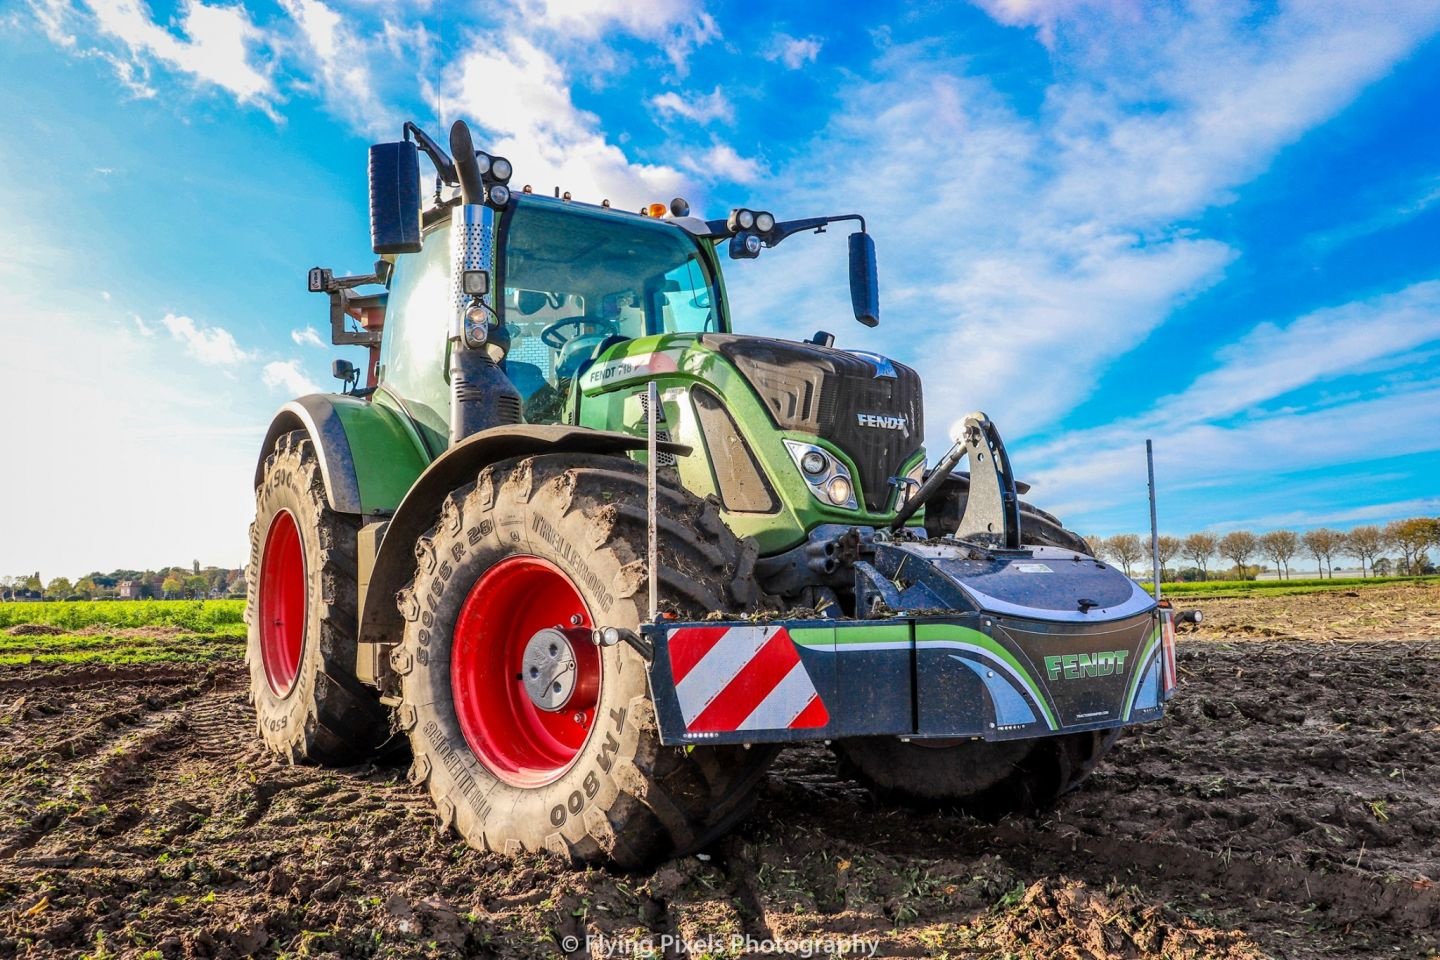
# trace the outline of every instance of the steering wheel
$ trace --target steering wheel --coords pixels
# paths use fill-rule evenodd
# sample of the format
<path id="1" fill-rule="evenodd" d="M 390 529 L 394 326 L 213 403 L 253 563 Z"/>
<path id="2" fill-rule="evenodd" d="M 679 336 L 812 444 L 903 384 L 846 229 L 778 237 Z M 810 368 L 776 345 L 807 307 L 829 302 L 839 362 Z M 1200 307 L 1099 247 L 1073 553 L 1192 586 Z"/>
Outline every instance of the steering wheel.
<path id="1" fill-rule="evenodd" d="M 619 328 L 616 322 L 608 319 L 582 316 L 564 319 L 546 326 L 540 333 L 540 339 L 548 347 L 558 350 L 571 340 L 581 335 L 584 327 L 597 327 L 604 336 L 618 335 Z M 570 336 L 561 336 L 560 331 L 568 327 L 573 327 L 576 332 Z"/>

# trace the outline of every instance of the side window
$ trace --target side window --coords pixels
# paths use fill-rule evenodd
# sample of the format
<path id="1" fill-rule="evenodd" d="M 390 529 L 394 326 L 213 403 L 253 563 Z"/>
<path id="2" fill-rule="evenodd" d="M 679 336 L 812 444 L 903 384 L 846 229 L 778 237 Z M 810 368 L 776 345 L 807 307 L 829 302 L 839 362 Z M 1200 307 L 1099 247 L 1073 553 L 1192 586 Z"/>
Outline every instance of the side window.
<path id="1" fill-rule="evenodd" d="M 412 417 L 444 438 L 448 435 L 449 392 L 446 377 L 446 351 L 449 322 L 452 314 L 449 259 L 449 223 L 439 226 L 426 235 L 422 252 L 397 257 L 388 302 L 386 323 L 381 352 L 381 384 L 404 401 Z"/>
<path id="2" fill-rule="evenodd" d="M 661 309 L 663 329 L 668 332 L 716 332 L 718 328 L 711 290 L 706 274 L 697 258 L 692 257 L 664 275 L 662 290 L 663 296 Z"/>

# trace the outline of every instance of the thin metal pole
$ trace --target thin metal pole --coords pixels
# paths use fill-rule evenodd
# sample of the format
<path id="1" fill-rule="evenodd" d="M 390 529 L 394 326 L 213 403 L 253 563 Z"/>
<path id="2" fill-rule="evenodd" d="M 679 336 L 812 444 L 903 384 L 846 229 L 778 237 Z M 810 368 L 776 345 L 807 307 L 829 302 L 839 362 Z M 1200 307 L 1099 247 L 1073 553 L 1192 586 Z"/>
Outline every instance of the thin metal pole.
<path id="1" fill-rule="evenodd" d="M 1158 602 L 1161 598 L 1161 578 L 1162 572 L 1159 554 L 1156 494 L 1152 440 L 1146 439 L 1146 448 L 1151 535 L 1153 578 L 1153 595 Z"/>
<path id="2" fill-rule="evenodd" d="M 658 558 L 657 509 L 657 462 L 658 458 L 657 441 L 658 390 L 655 381 L 650 381 L 647 386 L 647 553 L 649 618 L 652 623 L 658 619 Z"/>

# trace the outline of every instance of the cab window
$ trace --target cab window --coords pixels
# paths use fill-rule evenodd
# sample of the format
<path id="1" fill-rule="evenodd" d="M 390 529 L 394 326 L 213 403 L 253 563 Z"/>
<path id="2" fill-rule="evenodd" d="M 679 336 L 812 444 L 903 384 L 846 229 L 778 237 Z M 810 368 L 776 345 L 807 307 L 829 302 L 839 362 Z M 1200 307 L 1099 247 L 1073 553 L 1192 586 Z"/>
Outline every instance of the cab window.
<path id="1" fill-rule="evenodd" d="M 572 381 L 589 362 L 614 343 L 646 335 L 679 332 L 715 332 L 721 329 L 713 278 L 693 238 L 674 226 L 539 198 L 525 198 L 505 217 L 503 317 L 511 341 L 505 367 L 521 394 L 528 422 L 557 422 Z"/>

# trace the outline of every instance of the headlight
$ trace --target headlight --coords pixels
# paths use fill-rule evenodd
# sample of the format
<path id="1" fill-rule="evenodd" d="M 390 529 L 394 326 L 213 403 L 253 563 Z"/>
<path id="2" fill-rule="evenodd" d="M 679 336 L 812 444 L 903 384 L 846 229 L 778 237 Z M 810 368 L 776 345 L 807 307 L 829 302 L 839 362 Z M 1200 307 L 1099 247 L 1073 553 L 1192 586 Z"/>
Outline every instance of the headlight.
<path id="1" fill-rule="evenodd" d="M 755 223 L 755 213 L 747 208 L 738 208 L 731 212 L 728 226 L 732 232 L 747 231 L 753 228 Z"/>
<path id="2" fill-rule="evenodd" d="M 851 510 L 858 509 L 852 478 L 846 465 L 826 450 L 816 445 L 795 440 L 785 439 L 784 444 L 814 497 L 826 506 L 836 506 Z"/>
<path id="3" fill-rule="evenodd" d="M 510 197 L 510 191 L 508 187 L 503 184 L 492 184 L 488 190 L 488 198 L 490 203 L 494 206 L 499 207 L 503 207 L 508 204 Z"/>
<path id="4" fill-rule="evenodd" d="M 490 172 L 492 163 L 492 158 L 486 153 L 482 151 L 476 151 L 475 158 L 481 175 L 484 176 Z"/>
<path id="5" fill-rule="evenodd" d="M 508 181 L 512 175 L 513 171 L 512 165 L 508 159 L 501 157 L 494 157 L 491 162 L 490 172 L 493 178 L 503 183 Z"/>
<path id="6" fill-rule="evenodd" d="M 755 214 L 754 223 L 756 229 L 760 232 L 767 233 L 775 227 L 775 219 L 772 213 L 766 212 L 760 212 Z"/>

